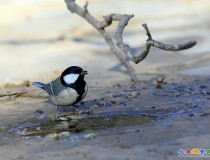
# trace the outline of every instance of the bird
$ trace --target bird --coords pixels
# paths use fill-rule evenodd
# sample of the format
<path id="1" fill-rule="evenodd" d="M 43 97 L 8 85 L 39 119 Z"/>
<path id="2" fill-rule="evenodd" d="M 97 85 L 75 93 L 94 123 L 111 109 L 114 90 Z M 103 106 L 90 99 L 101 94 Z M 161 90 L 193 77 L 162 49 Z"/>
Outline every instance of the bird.
<path id="1" fill-rule="evenodd" d="M 85 75 L 88 74 L 88 71 L 82 69 L 81 67 L 77 66 L 70 66 L 62 72 L 61 76 L 60 76 L 56 79 L 46 84 L 39 82 L 33 82 L 32 85 L 33 85 L 44 90 L 48 93 L 51 100 L 53 104 L 57 105 L 57 107 L 60 106 L 69 106 L 74 105 L 82 100 L 86 95 L 88 91 L 88 86 L 84 78 Z"/>

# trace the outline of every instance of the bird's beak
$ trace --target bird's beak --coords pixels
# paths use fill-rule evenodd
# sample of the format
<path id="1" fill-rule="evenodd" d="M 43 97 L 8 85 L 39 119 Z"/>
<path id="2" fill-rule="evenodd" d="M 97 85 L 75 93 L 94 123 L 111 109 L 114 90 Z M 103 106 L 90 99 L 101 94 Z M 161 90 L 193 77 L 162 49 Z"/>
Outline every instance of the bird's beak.
<path id="1" fill-rule="evenodd" d="M 81 75 L 84 75 L 88 74 L 88 71 L 84 70 L 81 72 Z"/>

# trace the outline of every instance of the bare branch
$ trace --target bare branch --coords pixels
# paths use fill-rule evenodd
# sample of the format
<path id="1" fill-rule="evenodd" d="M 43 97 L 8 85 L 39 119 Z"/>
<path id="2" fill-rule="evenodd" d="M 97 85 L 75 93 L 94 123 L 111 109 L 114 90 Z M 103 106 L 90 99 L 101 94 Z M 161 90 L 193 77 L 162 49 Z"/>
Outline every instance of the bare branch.
<path id="1" fill-rule="evenodd" d="M 145 49 L 141 52 L 133 52 L 127 44 L 123 42 L 122 34 L 124 29 L 128 23 L 128 22 L 132 17 L 128 15 L 124 15 L 119 21 L 118 28 L 117 28 L 115 33 L 115 37 L 118 47 L 122 49 L 125 54 L 136 64 L 145 59 L 148 54 L 150 50 L 150 47 L 153 46 L 160 49 L 168 51 L 178 51 L 191 48 L 192 47 L 198 43 L 195 41 L 190 41 L 182 44 L 176 45 L 167 44 L 153 40 L 150 32 L 148 28 L 146 23 L 141 25 L 145 28 L 146 32 L 146 34 L 148 37 L 145 47 Z"/>
<path id="2" fill-rule="evenodd" d="M 105 30 L 105 28 L 112 24 L 113 19 L 114 20 L 117 20 L 123 16 L 119 14 L 112 14 L 105 16 L 103 21 L 99 21 L 90 14 L 87 10 L 87 8 L 88 4 L 86 3 L 84 7 L 85 8 L 83 8 L 79 6 L 75 3 L 75 0 L 65 0 L 67 7 L 72 13 L 75 13 L 79 15 L 83 18 L 95 28 L 97 29 L 104 39 L 109 46 L 111 51 L 119 60 L 126 69 L 131 79 L 132 85 L 136 85 L 139 84 L 139 81 L 135 72 L 135 71 L 129 62 L 129 61 L 126 60 L 126 55 L 119 52 L 118 51 L 111 37 Z"/>
<path id="3" fill-rule="evenodd" d="M 153 46 L 160 49 L 168 51 L 178 51 L 188 49 L 192 47 L 198 43 L 195 41 L 189 41 L 185 43 L 177 45 L 166 44 L 153 40 L 152 41 L 152 46 Z"/>
<path id="4" fill-rule="evenodd" d="M 111 14 L 106 16 L 105 15 L 103 20 L 101 21 L 98 20 L 90 14 L 87 8 L 88 6 L 88 2 L 85 3 L 84 8 L 83 8 L 79 6 L 75 3 L 75 0 L 65 0 L 66 3 L 68 8 L 72 13 L 76 13 L 77 14 L 83 18 L 95 28 L 102 36 L 106 42 L 109 46 L 112 53 L 116 55 L 116 56 L 119 60 L 124 66 L 127 70 L 133 84 L 137 84 L 140 82 L 139 81 L 135 73 L 135 71 L 128 61 L 126 60 L 126 56 L 128 56 L 130 60 L 131 60 L 136 64 L 145 59 L 150 50 L 150 47 L 153 46 L 160 49 L 168 51 L 178 51 L 190 48 L 194 46 L 198 42 L 194 41 L 189 41 L 189 42 L 177 45 L 165 44 L 164 43 L 153 40 L 152 36 L 147 26 L 147 23 L 142 25 L 146 31 L 146 36 L 147 34 L 148 38 L 146 42 L 144 50 L 140 52 L 139 51 L 135 52 L 134 52 L 130 49 L 129 45 L 123 42 L 123 36 L 122 38 L 123 31 L 130 19 L 134 17 L 134 15 L 129 15 L 123 14 L 125 15 L 117 14 Z M 111 37 L 105 30 L 105 28 L 111 25 L 113 21 L 119 21 L 118 26 L 115 33 L 115 38 L 117 45 L 121 50 L 124 54 L 121 54 L 121 52 L 118 52 L 117 48 L 114 43 Z"/>

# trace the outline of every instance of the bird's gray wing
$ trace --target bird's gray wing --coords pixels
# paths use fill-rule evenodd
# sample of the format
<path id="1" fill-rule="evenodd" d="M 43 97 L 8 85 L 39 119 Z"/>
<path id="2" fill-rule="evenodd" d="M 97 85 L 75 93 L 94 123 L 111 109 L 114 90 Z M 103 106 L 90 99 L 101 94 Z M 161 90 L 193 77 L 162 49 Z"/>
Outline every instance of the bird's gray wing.
<path id="1" fill-rule="evenodd" d="M 57 78 L 57 79 L 49 83 L 50 88 L 52 93 L 54 96 L 58 96 L 60 92 L 67 88 L 68 87 L 63 86 L 60 80 L 60 77 Z"/>

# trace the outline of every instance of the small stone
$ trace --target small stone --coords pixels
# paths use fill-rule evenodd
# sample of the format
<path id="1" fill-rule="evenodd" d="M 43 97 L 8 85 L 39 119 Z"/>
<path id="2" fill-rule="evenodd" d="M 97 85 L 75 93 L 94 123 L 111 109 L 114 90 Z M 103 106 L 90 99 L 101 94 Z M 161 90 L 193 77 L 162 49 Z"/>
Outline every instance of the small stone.
<path id="1" fill-rule="evenodd" d="M 128 144 L 123 144 L 122 143 L 121 148 L 126 149 L 130 149 L 132 147 Z"/>
<path id="2" fill-rule="evenodd" d="M 100 106 L 106 106 L 106 102 L 102 99 L 100 100 L 96 103 Z"/>
<path id="3" fill-rule="evenodd" d="M 58 137 L 59 135 L 59 138 L 66 138 L 70 136 L 70 133 L 66 131 L 59 133 Z"/>
<path id="4" fill-rule="evenodd" d="M 64 117 L 59 117 L 58 120 L 63 121 L 67 121 L 68 119 Z"/>
<path id="5" fill-rule="evenodd" d="M 57 133 L 53 133 L 48 135 L 47 136 L 48 141 L 55 141 L 59 140 L 59 135 Z"/>
<path id="6" fill-rule="evenodd" d="M 88 139 L 92 139 L 96 138 L 96 134 L 92 133 L 85 135 L 85 137 L 83 138 Z"/>
<path id="7" fill-rule="evenodd" d="M 115 94 L 110 97 L 116 98 L 123 97 L 125 95 L 121 94 Z"/>
<path id="8" fill-rule="evenodd" d="M 69 125 L 67 121 L 61 121 L 61 123 L 57 124 L 55 127 L 55 129 L 68 129 L 69 127 Z"/>
<path id="9" fill-rule="evenodd" d="M 44 114 L 44 111 L 37 109 L 39 110 L 37 110 L 33 113 L 38 114 Z"/>
<path id="10" fill-rule="evenodd" d="M 110 103 L 114 105 L 116 105 L 120 103 L 114 99 L 110 99 Z"/>
<path id="11" fill-rule="evenodd" d="M 124 104 L 120 107 L 124 108 L 127 107 L 127 106 L 128 105 Z"/>
<path id="12" fill-rule="evenodd" d="M 126 94 L 126 96 L 129 100 L 130 99 L 137 97 L 139 94 L 140 96 L 140 93 L 136 91 L 132 91 L 132 92 Z"/>
<path id="13" fill-rule="evenodd" d="M 47 118 L 46 115 L 47 114 L 43 114 L 37 119 L 42 120 L 43 120 Z"/>
<path id="14" fill-rule="evenodd" d="M 200 92 L 204 95 L 209 95 L 209 92 L 203 91 Z"/>
<path id="15" fill-rule="evenodd" d="M 120 88 L 121 86 L 121 84 L 116 84 L 112 86 L 115 88 Z"/>
<path id="16" fill-rule="evenodd" d="M 79 120 L 83 118 L 82 116 L 78 115 L 72 115 L 67 117 L 71 120 Z"/>
<path id="17" fill-rule="evenodd" d="M 90 109 L 98 109 L 99 107 L 99 106 L 95 104 L 96 105 L 91 106 Z"/>
<path id="18" fill-rule="evenodd" d="M 178 97 L 182 96 L 181 95 L 181 93 L 177 93 L 173 96 Z"/>
<path id="19" fill-rule="evenodd" d="M 207 86 L 203 85 L 201 85 L 200 88 L 203 89 L 207 88 Z"/>
<path id="20" fill-rule="evenodd" d="M 78 121 L 77 123 L 75 122 L 71 122 L 73 123 L 69 123 L 68 126 L 69 129 L 75 129 L 78 125 Z"/>
<path id="21" fill-rule="evenodd" d="M 192 112 L 189 116 L 190 117 L 195 116 Z"/>

